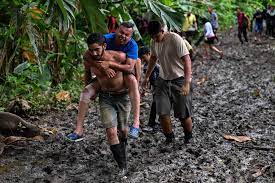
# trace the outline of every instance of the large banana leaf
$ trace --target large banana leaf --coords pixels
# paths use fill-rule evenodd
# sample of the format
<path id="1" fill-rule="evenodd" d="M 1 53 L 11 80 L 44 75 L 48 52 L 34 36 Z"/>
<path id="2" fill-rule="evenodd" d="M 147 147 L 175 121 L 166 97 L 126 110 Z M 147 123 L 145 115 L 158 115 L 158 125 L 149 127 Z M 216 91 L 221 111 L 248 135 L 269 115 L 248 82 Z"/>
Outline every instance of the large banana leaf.
<path id="1" fill-rule="evenodd" d="M 172 16 L 176 14 L 176 11 L 168 6 L 165 5 L 157 1 L 151 0 L 144 0 L 144 2 L 147 8 L 153 12 L 156 15 L 161 18 L 164 23 L 165 24 L 167 25 L 169 29 L 174 29 L 178 31 L 180 31 L 180 27 L 179 24 L 181 23 L 172 18 Z"/>
<path id="2" fill-rule="evenodd" d="M 107 26 L 105 22 L 105 18 L 101 11 L 100 10 L 100 4 L 98 0 L 80 0 L 81 5 L 86 15 L 86 17 L 89 23 L 89 28 L 91 32 L 96 32 L 107 33 Z"/>
<path id="3" fill-rule="evenodd" d="M 55 22 L 59 22 L 58 23 L 59 30 L 64 30 L 62 31 L 67 32 L 69 29 L 75 18 L 73 13 L 76 9 L 75 3 L 77 2 L 74 0 L 47 0 L 46 4 L 48 12 L 50 16 L 48 17 L 47 22 L 50 24 L 54 24 Z"/>

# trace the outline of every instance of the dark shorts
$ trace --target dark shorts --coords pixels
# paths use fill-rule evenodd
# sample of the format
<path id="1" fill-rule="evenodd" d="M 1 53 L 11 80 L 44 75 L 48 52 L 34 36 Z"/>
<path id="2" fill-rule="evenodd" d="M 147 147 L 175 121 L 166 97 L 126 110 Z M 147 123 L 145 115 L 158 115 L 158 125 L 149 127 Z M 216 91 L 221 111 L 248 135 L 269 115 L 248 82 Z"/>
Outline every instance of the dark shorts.
<path id="1" fill-rule="evenodd" d="M 190 37 L 192 37 L 196 35 L 197 31 L 186 31 L 185 34 L 185 36 L 189 38 Z"/>
<path id="2" fill-rule="evenodd" d="M 214 44 L 215 37 L 210 37 L 212 38 L 208 38 L 206 41 L 205 39 L 205 43 L 210 44 Z"/>
<path id="3" fill-rule="evenodd" d="M 121 130 L 122 129 L 124 129 L 128 127 L 128 121 L 130 113 L 131 107 L 130 101 L 129 99 L 128 92 L 126 91 L 120 94 L 116 93 L 100 92 L 99 96 L 100 114 L 102 123 L 104 128 L 109 128 L 116 127 Z"/>
<path id="4" fill-rule="evenodd" d="M 192 107 L 192 83 L 190 86 L 190 93 L 186 96 L 182 95 L 182 87 L 184 83 L 184 79 L 185 78 L 181 77 L 176 79 L 167 81 L 160 78 L 156 81 L 156 85 L 154 93 L 155 93 L 156 108 L 157 114 L 162 115 L 170 115 L 171 111 L 172 107 L 173 109 L 175 118 L 184 119 L 191 117 L 193 112 Z"/>

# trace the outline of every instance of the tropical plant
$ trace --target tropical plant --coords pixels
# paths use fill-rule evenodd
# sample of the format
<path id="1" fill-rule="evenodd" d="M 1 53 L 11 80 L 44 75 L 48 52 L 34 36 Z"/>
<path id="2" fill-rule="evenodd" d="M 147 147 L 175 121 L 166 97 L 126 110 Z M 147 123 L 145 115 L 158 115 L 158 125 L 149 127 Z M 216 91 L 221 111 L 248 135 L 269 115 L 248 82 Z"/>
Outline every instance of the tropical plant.
<path id="1" fill-rule="evenodd" d="M 218 15 L 221 29 L 226 28 L 235 23 L 236 16 L 235 12 L 237 5 L 251 17 L 257 7 L 264 8 L 268 3 L 272 3 L 272 0 L 220 0 L 220 1 L 208 0 L 98 0 L 2 0 L 0 6 L 0 92 L 5 94 L 0 96 L 1 105 L 3 105 L 16 96 L 20 96 L 31 100 L 35 97 L 40 97 L 42 102 L 46 102 L 44 94 L 46 91 L 48 98 L 54 99 L 54 97 L 48 95 L 52 91 L 52 95 L 61 89 L 71 92 L 73 96 L 72 100 L 77 100 L 79 92 L 81 88 L 81 81 L 83 69 L 80 64 L 82 61 L 82 55 L 86 48 L 85 40 L 89 32 L 98 32 L 107 33 L 106 16 L 111 14 L 115 16 L 119 22 L 126 21 L 131 21 L 136 24 L 135 31 L 135 40 L 145 39 L 144 43 L 149 44 L 149 38 L 145 33 L 141 36 L 138 29 L 139 25 L 139 21 L 142 17 L 162 20 L 171 29 L 180 30 L 182 24 L 184 12 L 191 11 L 197 15 L 198 19 L 209 16 L 206 7 L 210 6 L 214 8 Z M 37 107 L 39 103 L 32 101 Z"/>

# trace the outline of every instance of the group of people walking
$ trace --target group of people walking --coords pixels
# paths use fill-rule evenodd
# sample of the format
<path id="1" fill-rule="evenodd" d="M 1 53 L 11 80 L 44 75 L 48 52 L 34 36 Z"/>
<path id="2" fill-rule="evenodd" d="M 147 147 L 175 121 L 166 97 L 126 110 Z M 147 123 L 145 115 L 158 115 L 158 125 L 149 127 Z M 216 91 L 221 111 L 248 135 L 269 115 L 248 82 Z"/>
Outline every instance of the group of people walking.
<path id="1" fill-rule="evenodd" d="M 129 22 L 123 22 L 114 30 L 110 34 L 92 33 L 87 39 L 88 50 L 84 53 L 85 83 L 85 87 L 80 96 L 76 128 L 73 133 L 67 134 L 67 139 L 71 141 L 78 141 L 82 140 L 84 131 L 83 127 L 84 121 L 90 101 L 99 96 L 100 117 L 103 126 L 106 130 L 107 140 L 114 158 L 117 163 L 122 176 L 127 175 L 127 140 L 128 136 L 135 138 L 139 137 L 140 128 L 139 124 L 140 106 L 140 101 L 139 82 L 144 90 L 150 84 L 153 89 L 153 98 L 148 125 L 153 128 L 156 126 L 156 115 L 158 115 L 162 130 L 165 137 L 165 143 L 169 144 L 174 141 L 175 137 L 172 127 L 171 117 L 171 110 L 174 110 L 174 117 L 180 121 L 183 128 L 184 138 L 184 143 L 190 143 L 192 136 L 192 117 L 193 113 L 192 106 L 192 69 L 190 55 L 192 48 L 191 43 L 194 33 L 198 28 L 196 17 L 189 11 L 185 16 L 183 28 L 183 32 L 189 43 L 177 33 L 167 31 L 164 26 L 160 21 L 152 21 L 148 22 L 147 30 L 152 40 L 151 48 L 144 46 L 139 49 L 137 43 L 132 37 L 134 30 L 134 25 Z M 219 54 L 222 59 L 223 52 L 214 46 L 214 41 L 219 39 L 217 36 L 217 31 L 219 27 L 217 14 L 209 7 L 210 19 L 203 19 L 204 31 L 205 57 L 209 57 L 208 49 L 212 49 Z M 242 34 L 247 41 L 245 24 L 248 17 L 238 9 L 237 14 L 239 27 L 238 28 L 238 37 L 242 43 Z M 128 130 L 129 116 L 132 107 L 134 119 L 133 123 Z M 144 79 L 140 83 L 141 77 L 141 62 L 143 62 Z M 262 27 L 257 22 L 259 15 L 255 14 L 257 31 Z"/>
<path id="2" fill-rule="evenodd" d="M 154 87 L 154 99 L 156 112 L 159 116 L 163 132 L 166 138 L 166 143 L 173 143 L 174 137 L 170 116 L 171 110 L 173 107 L 175 117 L 181 120 L 185 137 L 184 143 L 189 143 L 192 136 L 192 98 L 191 75 L 192 74 L 191 63 L 188 50 L 183 39 L 176 33 L 165 31 L 163 25 L 158 21 L 150 21 L 148 27 L 148 31 L 153 41 L 153 46 L 149 49 L 144 47 L 139 50 L 140 54 L 138 58 L 138 47 L 135 41 L 132 37 L 133 31 L 133 24 L 129 22 L 125 22 L 121 23 L 115 33 L 102 35 L 101 33 L 92 33 L 87 40 L 88 49 L 84 54 L 85 80 L 85 87 L 80 96 L 79 109 L 76 128 L 74 132 L 68 135 L 66 138 L 72 141 L 78 141 L 82 139 L 83 131 L 83 124 L 90 100 L 95 98 L 97 93 L 99 97 L 100 115 L 103 126 L 106 130 L 107 139 L 114 157 L 120 169 L 120 174 L 125 175 L 127 171 L 126 149 L 127 145 L 128 129 L 128 120 L 132 103 L 134 118 L 134 122 L 130 129 L 130 137 L 138 138 L 139 126 L 139 109 L 140 100 L 138 83 L 139 77 L 134 70 L 140 70 L 140 59 L 147 63 L 146 74 L 141 86 L 147 88 L 149 80 Z M 159 65 L 155 66 L 158 59 Z M 92 72 L 96 77 L 92 78 Z M 152 126 L 156 124 L 151 121 Z"/>

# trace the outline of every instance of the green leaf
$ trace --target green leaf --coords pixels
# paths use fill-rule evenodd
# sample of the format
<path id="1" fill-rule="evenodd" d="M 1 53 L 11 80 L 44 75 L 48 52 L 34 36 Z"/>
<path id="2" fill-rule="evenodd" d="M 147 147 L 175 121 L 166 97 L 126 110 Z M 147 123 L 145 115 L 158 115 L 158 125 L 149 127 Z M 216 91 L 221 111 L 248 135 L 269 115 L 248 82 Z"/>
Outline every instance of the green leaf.
<path id="1" fill-rule="evenodd" d="M 28 25 L 26 30 L 32 46 L 34 50 L 34 51 L 37 61 L 39 68 L 40 73 L 42 73 L 41 64 L 39 57 L 39 53 L 36 43 L 36 41 L 34 33 L 35 32 L 34 29 L 35 31 L 34 27 L 33 27 L 30 25 Z"/>
<path id="2" fill-rule="evenodd" d="M 20 74 L 26 69 L 30 66 L 30 63 L 26 61 L 20 64 L 14 69 L 13 73 L 16 74 Z"/>
<path id="3" fill-rule="evenodd" d="M 59 8 L 60 8 L 61 12 L 62 12 L 63 18 L 64 20 L 68 18 L 68 15 L 66 10 L 64 6 L 64 2 L 61 0 L 56 0 L 57 3 Z"/>
<path id="4" fill-rule="evenodd" d="M 104 33 L 108 32 L 106 23 L 105 22 L 105 18 L 103 14 L 101 13 L 100 8 L 100 2 L 99 4 L 98 0 L 80 0 L 81 5 L 85 13 L 89 23 L 89 28 L 91 32 L 100 32 Z"/>

